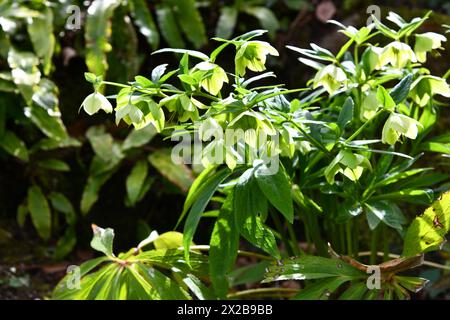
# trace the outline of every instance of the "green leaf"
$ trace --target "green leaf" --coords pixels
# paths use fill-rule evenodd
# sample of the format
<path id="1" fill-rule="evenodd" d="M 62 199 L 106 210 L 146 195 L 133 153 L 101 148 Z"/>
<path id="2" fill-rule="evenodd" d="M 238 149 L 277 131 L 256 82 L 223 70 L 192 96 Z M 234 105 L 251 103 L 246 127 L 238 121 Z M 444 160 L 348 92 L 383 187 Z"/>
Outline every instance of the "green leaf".
<path id="1" fill-rule="evenodd" d="M 341 300 L 361 300 L 368 289 L 367 286 L 368 285 L 364 282 L 359 282 L 355 284 L 352 283 L 349 288 L 342 293 L 339 298 Z"/>
<path id="2" fill-rule="evenodd" d="M 432 203 L 433 198 L 433 189 L 426 189 L 422 190 L 418 189 L 405 189 L 400 191 L 388 193 L 383 194 L 371 197 L 372 200 L 398 200 L 418 204 L 424 205 Z"/>
<path id="3" fill-rule="evenodd" d="M 239 246 L 239 231 L 236 225 L 234 214 L 232 210 L 232 205 L 233 201 L 232 196 L 228 196 L 219 214 L 214 226 L 210 241 L 209 260 L 210 261 L 209 265 L 211 280 L 216 293 L 221 298 L 225 298 L 228 292 L 229 283 L 227 279 L 228 273 L 234 264 L 237 254 Z"/>
<path id="4" fill-rule="evenodd" d="M 38 56 L 44 59 L 44 73 L 49 74 L 51 66 L 51 59 L 54 51 L 55 43 L 55 37 L 53 33 L 53 14 L 51 8 L 46 7 L 40 16 L 28 19 L 27 29 L 35 52 Z"/>
<path id="5" fill-rule="evenodd" d="M 279 170 L 274 174 L 266 175 L 268 174 L 261 174 L 262 168 L 260 167 L 255 169 L 255 177 L 259 187 L 262 192 L 272 205 L 283 214 L 284 217 L 291 223 L 293 223 L 294 214 L 293 211 L 293 201 L 291 195 L 291 190 L 289 181 L 284 169 L 280 166 Z"/>
<path id="6" fill-rule="evenodd" d="M 333 292 L 344 283 L 350 280 L 350 278 L 344 277 L 339 277 L 335 278 L 323 279 L 312 284 L 301 290 L 299 294 L 292 298 L 298 300 L 328 300 Z"/>
<path id="7" fill-rule="evenodd" d="M 430 141 L 432 142 L 425 142 L 420 144 L 419 146 L 419 150 L 424 151 L 434 152 L 439 153 L 446 154 L 450 154 L 450 143 L 444 143 L 434 142 Z"/>
<path id="8" fill-rule="evenodd" d="M 93 238 L 90 243 L 91 247 L 95 250 L 103 253 L 110 258 L 114 257 L 113 250 L 114 230 L 110 228 L 104 229 L 93 224 L 92 226 L 93 234 Z"/>
<path id="9" fill-rule="evenodd" d="M 79 290 L 74 290 L 74 288 L 67 286 L 73 284 L 73 281 L 71 281 L 74 275 L 72 274 L 68 274 L 57 284 L 53 292 L 52 297 L 54 299 L 61 300 L 74 298 L 72 297 L 77 294 Z M 82 278 L 84 276 L 99 265 L 104 262 L 109 258 L 106 257 L 99 257 L 85 262 L 80 265 L 79 273 Z M 83 284 L 81 284 L 81 285 L 83 289 Z"/>
<path id="10" fill-rule="evenodd" d="M 51 214 L 49 206 L 47 200 L 41 190 L 37 185 L 31 185 L 28 190 L 28 197 L 27 199 L 29 211 L 31 215 L 31 219 L 40 237 L 47 241 L 50 238 L 51 232 Z"/>
<path id="11" fill-rule="evenodd" d="M 130 2 L 131 14 L 133 18 L 134 23 L 138 26 L 140 33 L 146 37 L 147 41 L 154 50 L 159 46 L 160 37 L 155 23 L 146 2 L 143 0 L 131 0 Z"/>
<path id="12" fill-rule="evenodd" d="M 237 20 L 238 15 L 238 11 L 236 7 L 232 6 L 233 7 L 225 6 L 220 9 L 220 15 L 216 27 L 215 33 L 217 37 L 225 39 L 230 39 L 233 35 Z"/>
<path id="13" fill-rule="evenodd" d="M 153 241 L 155 248 L 156 249 L 175 249 L 179 248 L 183 246 L 183 234 L 179 232 L 174 231 L 170 231 L 164 233 L 160 235 Z"/>
<path id="14" fill-rule="evenodd" d="M 237 225 L 238 225 L 241 233 L 249 242 L 273 256 L 279 258 L 280 256 L 275 237 L 273 233 L 268 227 L 264 225 L 263 220 L 267 215 L 267 201 L 257 196 L 261 193 L 256 179 L 253 175 L 254 169 L 252 168 L 244 172 L 241 176 L 233 191 L 233 209 Z"/>
<path id="15" fill-rule="evenodd" d="M 398 34 L 396 31 L 389 28 L 382 23 L 372 14 L 371 16 L 375 24 L 377 29 L 383 34 L 386 36 L 395 40 L 399 38 Z"/>
<path id="16" fill-rule="evenodd" d="M 348 97 L 345 101 L 340 113 L 339 114 L 337 122 L 340 129 L 343 130 L 349 122 L 351 122 L 353 118 L 354 108 L 354 103 L 352 98 Z"/>
<path id="17" fill-rule="evenodd" d="M 98 194 L 101 188 L 112 175 L 114 172 L 109 170 L 99 175 L 90 175 L 84 188 L 81 200 L 80 207 L 82 214 L 87 214 L 95 203 L 97 202 L 98 198 Z"/>
<path id="18" fill-rule="evenodd" d="M 73 227 L 69 227 L 64 234 L 58 241 L 56 245 L 53 257 L 56 260 L 60 260 L 67 256 L 74 248 L 77 240 L 75 230 Z"/>
<path id="19" fill-rule="evenodd" d="M 229 278 L 232 286 L 245 285 L 245 284 L 262 282 L 261 281 L 264 279 L 265 271 L 271 262 L 269 261 L 261 261 L 261 262 L 254 264 L 244 266 L 240 268 L 234 270 L 229 274 Z"/>
<path id="20" fill-rule="evenodd" d="M 188 40 L 193 44 L 195 48 L 199 48 L 206 44 L 207 40 L 205 27 L 201 16 L 199 11 L 196 6 L 197 2 L 194 0 L 185 0 L 181 1 L 175 0 L 169 0 L 167 1 L 173 9 L 178 24 Z"/>
<path id="21" fill-rule="evenodd" d="M 389 110 L 394 110 L 396 106 L 396 104 L 392 97 L 391 96 L 384 87 L 380 86 L 378 86 L 377 92 L 376 97 L 377 95 L 377 99 L 384 109 Z"/>
<path id="22" fill-rule="evenodd" d="M 126 188 L 128 197 L 132 205 L 136 204 L 148 173 L 148 163 L 144 160 L 139 160 L 135 165 L 126 180 Z"/>
<path id="23" fill-rule="evenodd" d="M 174 276 L 178 278 L 177 280 L 187 287 L 199 300 L 213 300 L 217 298 L 212 291 L 212 289 L 203 284 L 198 278 L 191 274 L 182 273 L 177 271 L 178 272 L 174 272 Z"/>
<path id="24" fill-rule="evenodd" d="M 414 256 L 414 255 L 439 249 L 441 245 L 445 240 L 445 235 L 450 231 L 450 192 L 446 192 L 428 208 L 425 211 L 422 215 L 415 218 L 407 230 L 404 240 L 404 247 L 402 256 L 407 257 Z"/>
<path id="25" fill-rule="evenodd" d="M 25 144 L 21 139 L 16 136 L 16 134 L 11 131 L 5 131 L 3 135 L 3 136 L 0 137 L 0 145 L 5 151 L 14 156 L 22 160 L 23 161 L 28 162 L 29 158 L 29 154 Z"/>
<path id="26" fill-rule="evenodd" d="M 162 53 L 166 52 L 170 52 L 182 54 L 186 54 L 190 56 L 195 57 L 202 60 L 206 61 L 210 58 L 208 56 L 203 53 L 198 51 L 185 49 L 171 48 L 164 48 L 151 53 L 154 54 Z"/>
<path id="27" fill-rule="evenodd" d="M 68 164 L 58 159 L 50 158 L 46 158 L 48 159 L 43 159 L 37 162 L 38 166 L 45 169 L 59 171 L 66 172 L 70 171 L 70 168 Z"/>
<path id="28" fill-rule="evenodd" d="M 159 27 L 162 35 L 171 48 L 181 48 L 186 47 L 177 24 L 175 16 L 170 7 L 163 5 L 156 5 L 156 14 Z"/>
<path id="29" fill-rule="evenodd" d="M 48 111 L 41 107 L 33 105 L 33 106 L 25 108 L 25 115 L 30 118 L 33 123 L 46 135 L 50 138 L 57 140 L 65 140 L 69 138 L 65 127 L 60 117 L 56 116 L 50 115 Z"/>
<path id="30" fill-rule="evenodd" d="M 206 179 L 202 185 L 195 190 L 196 196 L 193 202 L 188 215 L 185 223 L 183 232 L 184 236 L 183 240 L 186 260 L 189 261 L 189 249 L 199 222 L 202 215 L 213 194 L 217 191 L 219 184 L 232 173 L 227 169 L 222 169 Z"/>
<path id="31" fill-rule="evenodd" d="M 108 42 L 111 34 L 111 27 L 110 20 L 112 17 L 115 9 L 120 5 L 121 1 L 117 0 L 106 1 L 102 0 L 94 0 L 89 7 L 86 19 L 85 31 L 86 53 L 86 63 L 90 72 L 99 75 L 104 75 L 108 69 L 107 56 L 106 57 L 107 52 L 111 50 L 111 46 Z"/>
<path id="32" fill-rule="evenodd" d="M 122 145 L 122 150 L 128 150 L 132 148 L 135 148 L 140 147 L 146 144 L 151 141 L 154 136 L 156 135 L 156 131 L 154 127 L 152 126 L 147 126 L 143 128 L 138 130 L 134 129 L 130 132 L 124 141 Z"/>
<path id="33" fill-rule="evenodd" d="M 402 225 L 406 223 L 406 220 L 398 206 L 391 202 L 385 201 L 370 201 L 365 204 L 367 218 L 369 222 L 369 227 L 373 230 L 379 224 L 375 221 L 383 221 L 387 225 L 391 227 L 400 231 L 402 230 Z"/>
<path id="34" fill-rule="evenodd" d="M 275 36 L 277 31 L 280 27 L 279 21 L 273 11 L 265 7 L 255 7 L 245 6 L 242 10 L 246 13 L 255 17 L 259 22 L 262 28 L 268 30 L 269 36 L 273 39 Z"/>
<path id="35" fill-rule="evenodd" d="M 148 161 L 166 178 L 171 182 L 180 188 L 183 192 L 187 192 L 193 181 L 192 172 L 183 164 L 176 164 L 172 159 L 171 154 L 169 149 L 163 149 L 154 152 L 148 157 Z"/>
<path id="36" fill-rule="evenodd" d="M 62 193 L 56 192 L 51 192 L 48 197 L 50 201 L 53 208 L 58 211 L 64 214 L 66 218 L 67 223 L 72 226 L 75 225 L 77 219 L 75 211 L 71 203 Z"/>
<path id="37" fill-rule="evenodd" d="M 248 216 L 241 227 L 241 233 L 244 238 L 251 243 L 257 247 L 263 250 L 273 257 L 279 259 L 281 256 L 279 251 L 277 245 L 274 233 L 263 223 L 261 217 L 257 216 Z"/>
<path id="38" fill-rule="evenodd" d="M 340 277 L 345 277 L 351 279 L 357 279 L 365 277 L 366 275 L 363 271 L 359 270 L 345 262 L 339 259 L 333 259 L 316 256 L 307 256 L 296 257 L 285 259 L 269 267 L 266 273 L 264 282 L 270 282 L 284 280 L 301 280 L 327 278 Z"/>
<path id="39" fill-rule="evenodd" d="M 146 282 L 158 292 L 160 299 L 165 300 L 183 300 L 190 299 L 190 297 L 178 284 L 168 277 L 159 271 L 155 269 L 147 267 L 141 264 L 134 264 L 129 268 L 135 277 L 141 276 L 144 281 Z"/>
<path id="40" fill-rule="evenodd" d="M 20 227 L 23 228 L 25 224 L 27 216 L 28 216 L 29 212 L 28 206 L 24 204 L 20 204 L 17 209 L 17 222 Z"/>
<path id="41" fill-rule="evenodd" d="M 407 179 L 413 176 L 433 169 L 429 168 L 416 168 L 418 169 L 414 169 L 401 172 L 395 172 L 379 176 L 379 181 L 373 185 L 373 189 L 384 187 L 394 183 L 396 183 L 405 179 Z"/>
<path id="42" fill-rule="evenodd" d="M 413 77 L 412 74 L 409 74 L 401 80 L 390 92 L 390 95 L 394 101 L 397 105 L 404 101 L 408 95 L 409 94 L 411 85 L 413 81 Z"/>

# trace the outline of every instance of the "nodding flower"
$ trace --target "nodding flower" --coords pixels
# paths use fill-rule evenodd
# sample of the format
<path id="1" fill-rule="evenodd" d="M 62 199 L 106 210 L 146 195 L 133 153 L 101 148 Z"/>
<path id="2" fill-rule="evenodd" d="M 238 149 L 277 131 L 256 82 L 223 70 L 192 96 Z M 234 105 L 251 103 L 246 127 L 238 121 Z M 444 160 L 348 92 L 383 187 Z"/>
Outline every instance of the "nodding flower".
<path id="1" fill-rule="evenodd" d="M 266 56 L 269 54 L 275 56 L 279 55 L 278 51 L 268 43 L 263 41 L 249 41 L 243 43 L 239 46 L 236 54 L 235 61 L 237 72 L 239 76 L 244 76 L 247 68 L 253 71 L 257 72 L 264 71 L 265 69 Z"/>

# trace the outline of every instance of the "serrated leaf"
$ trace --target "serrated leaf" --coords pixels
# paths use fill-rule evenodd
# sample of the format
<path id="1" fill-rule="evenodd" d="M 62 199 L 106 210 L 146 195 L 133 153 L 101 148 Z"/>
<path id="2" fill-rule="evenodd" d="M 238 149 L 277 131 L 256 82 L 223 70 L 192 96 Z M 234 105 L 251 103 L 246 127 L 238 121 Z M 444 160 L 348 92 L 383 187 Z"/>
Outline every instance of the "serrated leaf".
<path id="1" fill-rule="evenodd" d="M 450 192 L 446 192 L 428 208 L 425 211 L 422 215 L 415 218 L 407 230 L 404 240 L 404 247 L 402 256 L 407 257 L 413 256 L 417 254 L 431 251 L 439 249 L 440 245 L 445 241 L 445 235 L 450 231 Z"/>
<path id="2" fill-rule="evenodd" d="M 343 130 L 348 123 L 352 121 L 353 117 L 354 109 L 354 103 L 352 98 L 348 97 L 345 101 L 339 114 L 338 118 L 337 123 L 340 129 Z"/>
<path id="3" fill-rule="evenodd" d="M 228 169 L 224 169 L 215 173 L 211 176 L 206 179 L 204 183 L 195 190 L 197 194 L 193 202 L 186 220 L 183 231 L 184 236 L 183 240 L 185 252 L 185 256 L 187 261 L 189 260 L 189 249 L 199 222 L 202 215 L 213 194 L 216 192 L 219 185 L 222 181 L 228 177 L 231 173 Z"/>
<path id="4" fill-rule="evenodd" d="M 209 266 L 210 274 L 213 286 L 216 293 L 220 298 L 224 298 L 228 292 L 229 283 L 227 279 L 227 275 L 234 263 L 236 258 L 239 246 L 239 233 L 232 208 L 233 201 L 232 196 L 228 196 L 224 203 L 214 226 L 210 241 L 209 261 L 210 260 Z"/>
<path id="5" fill-rule="evenodd" d="M 409 74 L 401 80 L 390 92 L 390 95 L 394 101 L 397 105 L 404 101 L 408 95 L 409 94 L 411 85 L 413 81 L 413 75 Z"/>
<path id="6" fill-rule="evenodd" d="M 257 168 L 255 171 L 255 177 L 258 184 L 259 188 L 265 196 L 274 207 L 281 212 L 284 217 L 291 223 L 293 222 L 294 213 L 293 212 L 293 202 L 290 190 L 291 190 L 289 181 L 285 172 L 281 165 L 279 169 L 275 174 L 266 175 L 268 174 L 261 174 L 261 168 Z"/>

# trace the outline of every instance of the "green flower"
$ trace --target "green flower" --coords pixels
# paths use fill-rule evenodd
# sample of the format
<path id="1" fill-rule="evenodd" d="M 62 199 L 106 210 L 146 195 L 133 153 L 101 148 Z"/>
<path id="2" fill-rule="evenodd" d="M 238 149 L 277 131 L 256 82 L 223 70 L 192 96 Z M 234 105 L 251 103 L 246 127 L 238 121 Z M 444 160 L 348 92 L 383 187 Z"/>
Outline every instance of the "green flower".
<path id="1" fill-rule="evenodd" d="M 394 145 L 401 136 L 403 135 L 411 139 L 416 139 L 418 132 L 418 126 L 422 126 L 418 121 L 414 119 L 404 115 L 395 113 L 391 113 L 383 128 L 382 133 L 382 142 L 387 144 Z"/>
<path id="2" fill-rule="evenodd" d="M 425 106 L 436 93 L 445 97 L 450 97 L 450 88 L 445 79 L 429 75 L 424 76 L 420 76 L 411 86 L 411 90 L 410 95 L 414 101 L 420 106 Z"/>
<path id="3" fill-rule="evenodd" d="M 87 114 L 92 115 L 96 113 L 101 109 L 108 113 L 112 112 L 113 108 L 111 104 L 107 99 L 106 97 L 101 94 L 97 92 L 94 92 L 86 97 L 82 103 L 81 106 L 85 111 Z"/>
<path id="4" fill-rule="evenodd" d="M 418 61 L 424 63 L 426 60 L 426 53 L 434 49 L 437 49 L 441 47 L 441 43 L 447 41 L 446 37 L 440 34 L 432 32 L 428 32 L 421 34 L 416 34 L 416 40 L 414 48 L 415 53 Z"/>
<path id="5" fill-rule="evenodd" d="M 194 67 L 197 69 L 205 72 L 199 84 L 203 87 L 203 89 L 214 95 L 218 94 L 222 88 L 224 82 L 228 83 L 228 78 L 224 70 L 219 66 L 213 63 L 206 61 L 199 63 Z"/>
<path id="6" fill-rule="evenodd" d="M 376 113 L 380 105 L 380 103 L 378 100 L 376 91 L 371 91 L 364 97 L 360 110 L 360 117 L 361 121 L 366 121 L 372 118 Z"/>
<path id="7" fill-rule="evenodd" d="M 389 44 L 383 48 L 379 62 L 376 69 L 380 69 L 384 65 L 390 64 L 394 67 L 399 69 L 404 68 L 409 61 L 413 62 L 417 61 L 416 57 L 413 51 L 409 45 L 396 41 Z"/>
<path id="8" fill-rule="evenodd" d="M 237 72 L 239 76 L 244 76 L 247 68 L 253 71 L 257 72 L 264 71 L 265 69 L 266 56 L 269 54 L 275 56 L 279 55 L 278 51 L 269 44 L 269 43 L 261 41 L 248 41 L 240 45 L 236 54 L 235 61 Z"/>
<path id="9" fill-rule="evenodd" d="M 330 95 L 340 88 L 343 83 L 347 80 L 347 76 L 342 69 L 332 64 L 330 64 L 318 71 L 314 79 L 314 83 L 313 88 L 316 88 L 322 85 Z"/>
<path id="10" fill-rule="evenodd" d="M 365 157 L 361 155 L 352 153 L 352 152 L 345 150 L 341 150 L 338 154 L 333 160 L 325 169 L 324 174 L 326 179 L 329 184 L 334 184 L 335 180 L 335 176 L 338 172 L 342 174 L 352 181 L 357 181 L 361 176 L 364 170 L 364 169 L 373 170 L 369 160 Z"/>

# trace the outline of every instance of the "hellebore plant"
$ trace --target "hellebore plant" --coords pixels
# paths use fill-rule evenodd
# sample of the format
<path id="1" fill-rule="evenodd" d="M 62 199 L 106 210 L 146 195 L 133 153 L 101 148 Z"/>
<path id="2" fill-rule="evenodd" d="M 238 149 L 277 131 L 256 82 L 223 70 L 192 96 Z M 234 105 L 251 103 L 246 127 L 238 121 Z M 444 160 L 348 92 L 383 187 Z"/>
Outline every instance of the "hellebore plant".
<path id="1" fill-rule="evenodd" d="M 175 232 L 159 236 L 173 241 L 159 241 L 153 233 L 145 243 L 155 248 L 147 251 L 142 244 L 118 257 L 112 255 L 112 229 L 94 233 L 95 249 L 106 253 L 107 258 L 99 258 L 82 266 L 81 290 L 68 292 L 63 280 L 55 291 L 55 298 L 137 298 L 148 299 L 183 298 L 231 298 L 251 296 L 286 296 L 302 299 L 405 299 L 425 285 L 425 279 L 397 274 L 424 264 L 424 252 L 439 249 L 450 226 L 450 193 L 439 196 L 449 189 L 449 176 L 429 167 L 421 167 L 419 159 L 426 153 L 438 153 L 448 160 L 450 135 L 430 136 L 438 120 L 442 97 L 450 97 L 450 89 L 445 79 L 431 74 L 423 64 L 433 50 L 438 50 L 445 37 L 437 34 L 414 34 L 428 16 L 407 22 L 392 12 L 386 17 L 395 27 L 389 27 L 374 18 L 374 24 L 358 29 L 333 21 L 349 39 L 337 54 L 313 44 L 310 49 L 287 47 L 302 55 L 298 60 L 318 71 L 306 88 L 289 90 L 277 85 L 256 86 L 255 81 L 275 75 L 269 72 L 249 76 L 250 71 L 263 72 L 268 54 L 277 57 L 278 53 L 269 43 L 253 40 L 265 33 L 258 29 L 231 40 L 215 39 L 222 44 L 209 55 L 190 50 L 164 49 L 155 53 L 174 52 L 182 55 L 178 68 L 169 72 L 166 65 L 155 67 L 150 78 L 138 76 L 128 84 L 110 83 L 89 73 L 86 79 L 97 86 L 108 85 L 119 87 L 114 110 L 117 122 L 122 120 L 138 129 L 149 126 L 164 134 L 196 134 L 204 145 L 200 163 L 204 168 L 190 188 L 177 226 L 184 221 L 183 234 Z M 238 291 L 239 283 L 302 280 L 302 289 L 264 288 Z M 195 246 L 193 240 L 201 219 L 215 219 L 209 246 Z M 226 46 L 234 46 L 236 50 L 234 75 L 220 67 L 220 55 Z M 101 96 L 84 101 L 83 108 L 90 114 L 99 109 L 109 112 L 109 106 Z M 246 268 L 248 279 L 241 277 L 243 270 L 234 268 L 237 255 L 250 256 L 261 261 Z M 231 143 L 218 133 L 227 129 L 243 130 Z M 431 207 L 416 219 L 409 203 Z M 246 240 L 260 252 L 240 251 L 240 238 Z M 268 160 L 277 162 L 276 170 L 270 170 Z M 93 273 L 86 274 L 101 263 L 106 265 Z M 403 252 L 391 261 L 392 251 Z M 358 261 L 368 254 L 368 265 Z M 219 162 L 210 160 L 223 152 Z"/>

